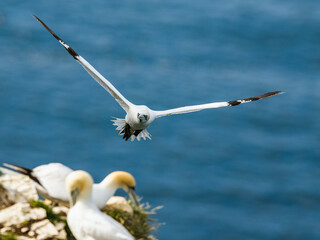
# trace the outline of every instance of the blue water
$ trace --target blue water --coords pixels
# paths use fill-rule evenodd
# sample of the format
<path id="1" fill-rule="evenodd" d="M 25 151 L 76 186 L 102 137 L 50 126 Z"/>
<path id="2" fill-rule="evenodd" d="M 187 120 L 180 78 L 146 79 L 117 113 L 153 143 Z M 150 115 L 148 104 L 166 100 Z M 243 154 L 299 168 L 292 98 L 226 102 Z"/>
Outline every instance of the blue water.
<path id="1" fill-rule="evenodd" d="M 138 194 L 153 206 L 164 205 L 155 218 L 167 224 L 160 228 L 157 236 L 161 239 L 189 240 L 200 239 L 257 239 L 261 240 L 282 239 L 320 239 L 320 113 L 320 2 L 315 0 L 297 1 L 210 0 L 88 1 L 24 1 L 0 0 L 0 161 L 32 167 L 49 162 L 61 162 L 75 169 L 88 170 L 98 182 L 112 170 L 127 170 L 136 176 Z M 153 141 L 126 142 L 121 139 L 110 122 L 111 117 L 124 117 L 124 113 L 110 95 L 101 88 L 41 25 L 32 18 L 30 14 L 36 14 L 115 85 L 130 101 L 160 110 L 192 104 L 238 99 L 276 90 L 285 90 L 285 94 L 257 102 L 230 108 L 223 108 L 157 119 L 148 130 L 153 136 Z"/>

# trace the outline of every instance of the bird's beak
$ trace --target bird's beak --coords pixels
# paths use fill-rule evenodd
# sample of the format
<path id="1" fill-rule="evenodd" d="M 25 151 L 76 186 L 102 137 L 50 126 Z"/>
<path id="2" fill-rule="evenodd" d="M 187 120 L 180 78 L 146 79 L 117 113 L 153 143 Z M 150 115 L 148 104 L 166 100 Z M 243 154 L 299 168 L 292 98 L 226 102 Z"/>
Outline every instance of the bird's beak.
<path id="1" fill-rule="evenodd" d="M 129 187 L 128 190 L 128 194 L 130 198 L 130 199 L 134 204 L 135 206 L 139 207 L 139 201 L 137 200 L 137 196 L 135 190 L 135 188 L 133 187 Z"/>
<path id="2" fill-rule="evenodd" d="M 70 207 L 74 206 L 77 200 L 78 194 L 79 194 L 79 190 L 80 189 L 76 188 L 75 189 L 71 191 L 70 206 Z"/>

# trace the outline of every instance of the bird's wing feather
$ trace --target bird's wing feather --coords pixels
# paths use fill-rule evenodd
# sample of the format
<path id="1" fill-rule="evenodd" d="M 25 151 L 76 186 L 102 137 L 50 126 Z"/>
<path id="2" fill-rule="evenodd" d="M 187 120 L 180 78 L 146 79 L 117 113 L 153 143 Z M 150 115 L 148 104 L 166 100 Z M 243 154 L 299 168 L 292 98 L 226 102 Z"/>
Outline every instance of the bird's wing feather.
<path id="1" fill-rule="evenodd" d="M 5 163 L 3 163 L 4 166 L 15 171 L 19 173 L 27 176 L 31 179 L 38 184 L 43 187 L 43 185 L 41 183 L 40 178 L 39 180 L 35 174 L 34 176 L 34 173 L 32 169 L 26 168 L 21 166 Z"/>
<path id="2" fill-rule="evenodd" d="M 275 92 L 270 92 L 257 96 L 231 101 L 221 102 L 217 102 L 199 105 L 188 106 L 177 108 L 161 111 L 154 111 L 156 115 L 157 118 L 170 115 L 176 114 L 180 114 L 198 111 L 206 109 L 217 108 L 231 106 L 235 106 L 244 103 L 255 101 L 273 96 L 283 93 L 282 91 L 273 91 Z"/>
<path id="3" fill-rule="evenodd" d="M 38 178 L 41 183 L 46 190 L 49 196 L 53 198 L 61 200 L 67 202 L 69 198 L 68 194 L 65 188 L 65 180 L 69 173 L 71 173 L 73 170 L 66 166 L 60 163 L 51 163 L 49 164 L 43 165 L 36 167 L 33 171 L 34 175 Z"/>
<path id="4" fill-rule="evenodd" d="M 129 108 L 133 104 L 124 97 L 109 81 L 105 78 L 89 63 L 82 57 L 78 54 L 67 44 L 59 37 L 44 23 L 36 16 L 34 16 L 37 21 L 56 38 L 74 59 L 81 64 L 84 69 L 106 90 L 113 96 L 123 109 L 127 112 Z"/>
<path id="5" fill-rule="evenodd" d="M 39 166 L 33 169 L 29 169 L 21 166 L 5 163 L 4 162 L 4 166 L 13 170 L 20 174 L 22 174 L 27 176 L 34 181 L 35 185 L 38 192 L 42 197 L 46 198 L 63 203 L 68 203 L 68 195 L 65 189 L 65 178 L 72 170 L 64 165 L 59 163 L 52 163 Z"/>

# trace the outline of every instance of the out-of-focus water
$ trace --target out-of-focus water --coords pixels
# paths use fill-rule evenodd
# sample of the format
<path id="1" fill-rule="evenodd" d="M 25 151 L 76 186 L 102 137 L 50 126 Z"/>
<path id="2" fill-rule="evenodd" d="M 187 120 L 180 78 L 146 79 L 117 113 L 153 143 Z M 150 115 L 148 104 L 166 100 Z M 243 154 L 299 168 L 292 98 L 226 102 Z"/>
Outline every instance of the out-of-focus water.
<path id="1" fill-rule="evenodd" d="M 320 94 L 320 2 L 315 0 L 256 1 L 246 0 L 215 1 L 205 0 L 193 1 L 189 0 L 137 1 L 126 0 L 110 1 L 17 1 L 1 0 L 0 8 L 0 161 L 32 167 L 49 162 L 61 162 L 75 169 L 88 170 L 98 182 L 109 172 L 115 170 L 128 170 L 137 178 L 137 193 L 153 206 L 163 205 L 156 218 L 167 224 L 160 228 L 157 236 L 161 239 L 189 240 L 200 239 L 291 239 L 320 239 L 320 125 L 319 120 Z M 127 98 L 137 104 L 147 104 L 150 108 L 160 110 L 187 105 L 237 99 L 275 90 L 284 90 L 286 94 L 232 108 L 223 108 L 157 119 L 148 130 L 153 136 L 153 141 L 126 142 L 121 139 L 110 122 L 111 117 L 124 117 L 124 113 L 110 95 L 101 88 L 43 27 L 32 18 L 31 14 L 36 14 L 115 85 Z"/>

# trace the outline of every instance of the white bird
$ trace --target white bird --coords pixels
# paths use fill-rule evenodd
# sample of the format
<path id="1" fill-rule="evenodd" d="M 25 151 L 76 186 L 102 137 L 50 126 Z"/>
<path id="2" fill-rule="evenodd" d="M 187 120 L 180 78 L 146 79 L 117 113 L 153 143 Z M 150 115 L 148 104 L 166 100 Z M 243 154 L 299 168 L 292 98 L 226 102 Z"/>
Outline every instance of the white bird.
<path id="1" fill-rule="evenodd" d="M 24 175 L 29 176 L 35 183 L 38 194 L 47 199 L 64 204 L 69 204 L 69 197 L 65 187 L 66 177 L 74 170 L 60 163 L 52 163 L 39 166 L 33 169 L 30 169 L 15 165 L 4 163 L 4 166 Z M 136 183 L 134 177 L 130 173 L 122 171 L 115 171 L 106 176 L 101 182 L 93 185 L 93 199 L 98 208 L 102 209 L 110 197 L 113 196 L 117 189 L 121 188 L 127 192 L 133 203 L 139 206 L 135 192 Z"/>
<path id="2" fill-rule="evenodd" d="M 238 100 L 221 102 L 217 102 L 205 104 L 181 107 L 162 111 L 156 111 L 151 109 L 144 105 L 135 105 L 128 100 L 105 78 L 89 63 L 59 37 L 45 24 L 41 21 L 38 17 L 34 16 L 36 20 L 52 34 L 62 45 L 75 60 L 82 65 L 82 66 L 103 88 L 109 92 L 126 112 L 125 119 L 115 118 L 113 125 L 117 126 L 116 130 L 120 130 L 119 135 L 123 135 L 123 137 L 126 141 L 131 137 L 132 142 L 136 137 L 139 142 L 142 137 L 145 141 L 147 137 L 151 140 L 151 136 L 146 129 L 156 118 L 167 116 L 175 114 L 180 114 L 199 111 L 206 109 L 216 108 L 240 105 L 238 104 L 254 101 L 284 93 L 281 91 L 275 91 L 256 96 Z"/>
<path id="3" fill-rule="evenodd" d="M 67 176 L 66 183 L 66 188 L 69 195 L 70 203 L 70 209 L 67 216 L 67 221 L 71 231 L 77 240 L 134 240 L 134 237 L 119 223 L 109 216 L 101 212 L 97 207 L 92 199 L 92 189 L 93 181 L 91 176 L 87 172 L 81 171 L 74 171 Z"/>

